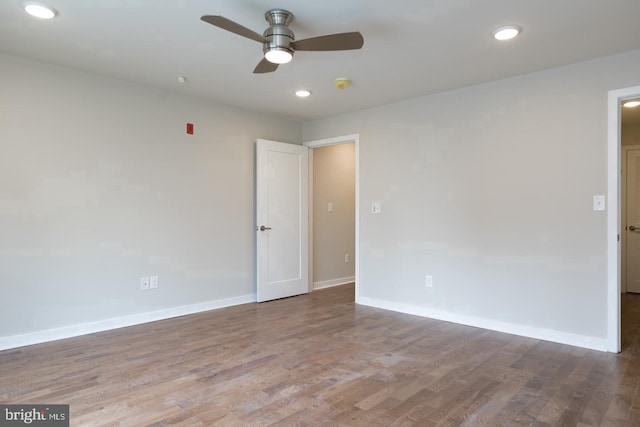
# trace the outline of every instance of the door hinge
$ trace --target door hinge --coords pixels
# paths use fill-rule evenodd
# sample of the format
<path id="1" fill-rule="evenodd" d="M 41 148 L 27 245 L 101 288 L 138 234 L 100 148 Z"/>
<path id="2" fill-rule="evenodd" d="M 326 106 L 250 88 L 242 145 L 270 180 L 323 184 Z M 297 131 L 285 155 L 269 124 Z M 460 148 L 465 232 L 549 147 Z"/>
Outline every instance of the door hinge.
<path id="1" fill-rule="evenodd" d="M 619 243 L 620 241 L 620 234 L 618 234 L 618 238 L 617 239 Z"/>

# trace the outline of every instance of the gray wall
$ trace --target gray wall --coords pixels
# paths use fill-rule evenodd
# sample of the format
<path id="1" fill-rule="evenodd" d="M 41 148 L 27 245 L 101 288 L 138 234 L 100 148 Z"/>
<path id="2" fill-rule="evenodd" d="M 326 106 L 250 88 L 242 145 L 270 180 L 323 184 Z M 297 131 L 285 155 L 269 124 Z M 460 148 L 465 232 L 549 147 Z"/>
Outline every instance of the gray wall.
<path id="1" fill-rule="evenodd" d="M 2 81 L 0 117 L 0 337 L 85 323 L 193 304 L 254 295 L 254 147 L 257 137 L 299 144 L 302 126 L 295 122 L 239 110 L 130 83 L 0 54 L 0 77 Z M 139 291 L 140 276 L 159 275 L 159 290 Z M 195 135 L 187 136 L 184 129 L 187 122 L 195 123 Z"/>
<path id="2" fill-rule="evenodd" d="M 0 54 L 0 76 L 3 82 L 0 116 L 0 341 L 5 337 L 213 301 L 250 297 L 254 292 L 254 253 L 254 140 L 260 138 L 296 142 L 358 133 L 360 137 L 360 280 L 357 297 L 360 302 L 428 315 L 442 314 L 454 321 L 482 320 L 485 325 L 513 325 L 515 332 L 543 331 L 550 338 L 606 338 L 606 213 L 591 211 L 593 194 L 606 194 L 607 90 L 640 85 L 640 50 L 304 124 L 253 113 L 129 83 Z M 160 290 L 143 292 L 138 289 L 140 275 L 160 275 Z M 196 124 L 196 136 L 184 135 L 185 122 Z M 381 202 L 382 214 L 370 214 L 370 203 Z M 433 288 L 425 288 L 425 274 L 433 275 Z"/>
<path id="3" fill-rule="evenodd" d="M 640 50 L 588 62 L 484 84 L 303 124 L 304 141 L 360 133 L 360 252 L 358 302 L 429 315 L 435 313 L 452 320 L 487 325 L 574 342 L 584 338 L 596 347 L 606 347 L 606 213 L 592 211 L 592 195 L 607 193 L 607 91 L 640 84 Z M 370 214 L 372 201 L 382 203 L 382 214 Z M 425 287 L 426 274 L 433 275 L 433 288 Z"/>
<path id="4" fill-rule="evenodd" d="M 319 288 L 352 282 L 355 277 L 355 142 L 321 147 L 313 149 L 313 280 L 315 288 Z M 333 204 L 333 212 L 329 212 L 328 207 L 329 202 Z M 349 255 L 349 262 L 345 264 L 345 255 Z"/>

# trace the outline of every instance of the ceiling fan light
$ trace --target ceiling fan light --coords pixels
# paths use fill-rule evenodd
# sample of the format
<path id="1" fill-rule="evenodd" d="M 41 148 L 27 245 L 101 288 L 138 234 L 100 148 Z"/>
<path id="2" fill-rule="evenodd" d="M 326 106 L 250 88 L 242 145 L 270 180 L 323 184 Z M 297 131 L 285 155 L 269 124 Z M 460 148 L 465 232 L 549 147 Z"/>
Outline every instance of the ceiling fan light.
<path id="1" fill-rule="evenodd" d="M 52 19 L 57 15 L 57 11 L 51 7 L 42 3 L 34 2 L 24 2 L 23 5 L 24 9 L 28 14 L 37 18 L 44 19 Z"/>
<path id="2" fill-rule="evenodd" d="M 640 106 L 640 100 L 631 100 L 624 103 L 623 104 L 624 107 L 629 108 L 633 108 L 639 106 Z"/>
<path id="3" fill-rule="evenodd" d="M 520 31 L 521 31 L 519 27 L 511 25 L 513 26 L 505 26 L 497 28 L 491 32 L 494 39 L 501 41 L 509 40 L 514 38 L 519 35 Z"/>
<path id="4" fill-rule="evenodd" d="M 277 64 L 283 64 L 287 63 L 291 61 L 293 56 L 290 51 L 280 48 L 272 48 L 265 53 L 265 57 L 269 62 Z"/>

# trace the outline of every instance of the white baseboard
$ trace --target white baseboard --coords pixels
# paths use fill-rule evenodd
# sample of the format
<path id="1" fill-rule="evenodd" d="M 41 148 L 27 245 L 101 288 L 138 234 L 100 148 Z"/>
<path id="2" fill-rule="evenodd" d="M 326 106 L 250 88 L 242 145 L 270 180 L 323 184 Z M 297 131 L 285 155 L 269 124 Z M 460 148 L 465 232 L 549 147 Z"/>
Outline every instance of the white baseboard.
<path id="1" fill-rule="evenodd" d="M 408 304 L 387 301 L 365 297 L 356 297 L 357 304 L 424 317 L 506 333 L 526 337 L 586 348 L 606 352 L 608 348 L 607 338 L 598 338 L 543 328 L 539 328 L 466 315 L 420 307 Z"/>
<path id="2" fill-rule="evenodd" d="M 19 335 L 0 337 L 0 350 L 4 350 L 68 338 L 125 327 L 192 314 L 248 303 L 256 302 L 256 293 L 241 296 L 176 307 L 97 321 L 28 333 Z"/>
<path id="3" fill-rule="evenodd" d="M 351 276 L 347 277 L 329 280 L 316 282 L 313 283 L 313 289 L 316 290 L 343 285 L 355 282 L 355 276 Z"/>
<path id="4" fill-rule="evenodd" d="M 4 350 L 68 338 L 130 326 L 227 307 L 248 303 L 256 302 L 256 294 L 247 295 L 166 309 L 92 322 L 4 337 L 0 337 L 0 350 Z M 367 306 L 450 322 L 532 338 L 607 352 L 608 348 L 608 343 L 606 339 L 575 334 L 542 328 L 538 328 L 499 321 L 420 307 L 408 304 L 392 302 L 366 297 L 357 297 L 356 303 Z M 319 289 L 351 283 L 355 278 L 344 278 L 334 280 L 314 283 L 314 289 Z"/>

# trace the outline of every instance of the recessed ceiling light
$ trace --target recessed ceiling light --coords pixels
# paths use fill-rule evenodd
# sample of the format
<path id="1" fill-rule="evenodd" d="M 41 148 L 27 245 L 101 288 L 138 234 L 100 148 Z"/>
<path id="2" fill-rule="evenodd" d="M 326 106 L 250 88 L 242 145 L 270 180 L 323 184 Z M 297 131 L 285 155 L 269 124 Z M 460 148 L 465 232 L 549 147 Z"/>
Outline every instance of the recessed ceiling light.
<path id="1" fill-rule="evenodd" d="M 640 106 L 640 101 L 638 100 L 632 100 L 624 103 L 623 102 L 623 106 L 629 108 L 633 108 L 639 106 Z"/>
<path id="2" fill-rule="evenodd" d="M 521 31 L 519 27 L 511 25 L 512 26 L 505 26 L 497 28 L 491 33 L 494 39 L 502 41 L 509 40 L 515 38 Z"/>
<path id="3" fill-rule="evenodd" d="M 301 98 L 303 98 L 307 97 L 311 95 L 311 92 L 308 90 L 304 89 L 300 89 L 295 92 L 295 95 Z"/>
<path id="4" fill-rule="evenodd" d="M 42 19 L 52 19 L 57 15 L 57 11 L 51 7 L 45 4 L 36 2 L 24 2 L 23 4 L 24 10 L 30 15 Z"/>

